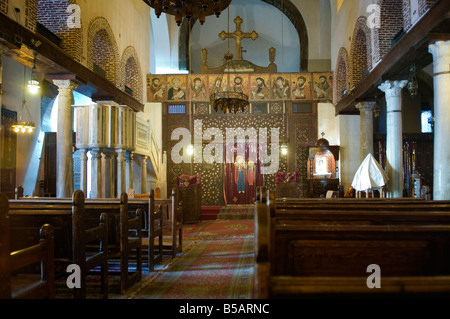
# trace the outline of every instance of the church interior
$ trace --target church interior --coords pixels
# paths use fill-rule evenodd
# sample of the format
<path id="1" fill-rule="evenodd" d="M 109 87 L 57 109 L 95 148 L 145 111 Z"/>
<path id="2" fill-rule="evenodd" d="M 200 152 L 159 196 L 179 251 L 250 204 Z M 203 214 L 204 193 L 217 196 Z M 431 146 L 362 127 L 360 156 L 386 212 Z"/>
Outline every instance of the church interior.
<path id="1" fill-rule="evenodd" d="M 377 290 L 389 294 L 450 295 L 450 145 L 445 142 L 450 133 L 450 1 L 444 0 L 97 0 L 0 0 L 0 91 L 1 113 L 0 148 L 0 263 L 0 298 L 12 298 L 15 279 L 21 274 L 13 264 L 27 265 L 27 275 L 37 271 L 25 262 L 39 255 L 40 278 L 28 298 L 92 298 L 92 276 L 106 298 L 206 298 L 196 290 L 219 298 L 296 298 L 343 294 L 365 296 Z M 228 246 L 228 256 L 241 255 L 237 262 L 223 261 L 222 267 L 235 269 L 226 281 L 216 273 L 182 280 L 169 275 L 171 268 L 187 275 L 193 254 Z M 65 264 L 79 265 L 81 286 L 65 291 Z M 108 284 L 108 265 L 118 273 L 118 289 Z M 383 289 L 377 286 L 376 267 L 369 271 L 368 265 L 379 265 Z M 231 294 L 216 293 L 210 286 L 224 284 Z M 93 252 L 87 238 L 98 241 L 95 258 L 86 257 Z M 49 253 L 24 253 L 36 245 Z M 203 281 L 206 286 L 192 291 L 187 288 Z M 371 272 L 375 289 L 368 289 Z M 23 288 L 16 298 L 27 296 Z"/>

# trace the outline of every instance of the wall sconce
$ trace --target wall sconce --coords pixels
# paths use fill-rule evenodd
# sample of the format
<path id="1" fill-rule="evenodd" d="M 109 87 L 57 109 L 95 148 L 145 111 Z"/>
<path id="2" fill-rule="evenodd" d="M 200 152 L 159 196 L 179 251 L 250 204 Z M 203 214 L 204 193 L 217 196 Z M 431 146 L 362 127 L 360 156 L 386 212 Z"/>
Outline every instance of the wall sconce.
<path id="1" fill-rule="evenodd" d="M 28 88 L 30 93 L 35 94 L 37 93 L 40 87 L 40 83 L 37 77 L 36 70 L 36 53 L 35 53 L 33 61 L 33 66 L 31 76 L 31 78 L 28 82 Z"/>
<path id="2" fill-rule="evenodd" d="M 191 156 L 194 154 L 194 146 L 191 144 L 187 146 L 187 153 L 190 157 Z"/>
<path id="3" fill-rule="evenodd" d="M 284 157 L 285 156 L 288 154 L 288 148 L 286 144 L 282 144 L 281 147 L 281 153 Z"/>

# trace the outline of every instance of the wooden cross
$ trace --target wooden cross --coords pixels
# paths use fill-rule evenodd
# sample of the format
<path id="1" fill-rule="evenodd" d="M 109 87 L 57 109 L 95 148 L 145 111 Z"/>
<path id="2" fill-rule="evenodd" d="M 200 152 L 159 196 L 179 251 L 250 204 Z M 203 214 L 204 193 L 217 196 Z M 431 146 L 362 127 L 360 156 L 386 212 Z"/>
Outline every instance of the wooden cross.
<path id="1" fill-rule="evenodd" d="M 227 38 L 234 38 L 236 41 L 236 60 L 242 60 L 242 50 L 241 43 L 242 39 L 246 38 L 250 38 L 254 40 L 260 36 L 254 31 L 251 33 L 245 33 L 241 31 L 241 25 L 243 21 L 241 17 L 237 16 L 234 20 L 234 21 L 236 25 L 236 29 L 234 33 L 227 33 L 223 30 L 219 35 L 219 36 L 223 41 Z"/>

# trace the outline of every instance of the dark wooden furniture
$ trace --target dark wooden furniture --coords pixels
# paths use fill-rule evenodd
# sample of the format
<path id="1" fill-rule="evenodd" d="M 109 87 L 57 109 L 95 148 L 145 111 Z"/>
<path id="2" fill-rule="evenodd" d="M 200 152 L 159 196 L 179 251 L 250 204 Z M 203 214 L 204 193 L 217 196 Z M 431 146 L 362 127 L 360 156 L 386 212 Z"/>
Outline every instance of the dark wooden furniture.
<path id="1" fill-rule="evenodd" d="M 86 221 L 85 200 L 84 193 L 78 189 L 73 195 L 72 234 L 73 260 L 75 264 L 80 266 L 81 274 L 81 289 L 74 289 L 75 298 L 82 299 L 86 298 L 86 278 L 89 270 L 100 267 L 101 271 L 101 289 L 103 294 L 103 298 L 108 299 L 108 243 L 108 217 L 106 213 L 102 213 L 100 217 L 100 221 L 98 226 L 88 227 Z M 92 245 L 94 245 L 95 249 L 91 249 Z"/>
<path id="2" fill-rule="evenodd" d="M 183 212 L 181 203 L 178 199 L 177 189 L 173 189 L 172 192 L 171 198 L 167 199 L 155 199 L 155 193 L 153 189 L 149 194 L 138 194 L 134 197 L 141 199 L 150 198 L 153 203 L 154 211 L 153 215 L 155 216 L 153 224 L 153 234 L 150 241 L 157 241 L 157 243 L 153 245 L 154 249 L 152 254 L 153 258 L 152 263 L 152 271 L 155 264 L 161 261 L 162 256 L 165 254 L 169 254 L 174 258 L 177 254 L 182 252 L 182 236 Z M 167 238 L 169 238 L 170 243 L 167 245 Z"/>
<path id="3" fill-rule="evenodd" d="M 10 237 L 12 245 L 15 249 L 20 249 L 35 241 L 38 234 L 39 225 L 44 222 L 51 223 L 54 229 L 55 243 L 54 249 L 55 261 L 55 276 L 64 278 L 68 276 L 65 268 L 70 264 L 75 264 L 80 267 L 81 275 L 81 288 L 73 290 L 75 298 L 86 298 L 86 278 L 89 270 L 100 267 L 101 284 L 100 288 L 104 298 L 108 298 L 108 220 L 106 214 L 101 214 L 95 218 L 91 218 L 85 208 L 85 201 L 84 194 L 80 191 L 75 191 L 71 200 L 63 200 L 53 201 L 49 198 L 43 199 L 11 200 L 10 205 L 11 232 Z"/>
<path id="4" fill-rule="evenodd" d="M 172 190 L 171 198 L 166 200 L 155 200 L 156 205 L 161 205 L 163 214 L 163 229 L 164 237 L 168 237 L 170 241 L 169 245 L 168 243 L 163 243 L 163 248 L 164 253 L 168 253 L 174 259 L 178 254 L 182 252 L 182 238 L 183 212 L 181 204 L 177 199 L 177 189 Z"/>
<path id="5" fill-rule="evenodd" d="M 149 197 L 150 212 L 149 216 L 148 237 L 148 259 L 149 271 L 153 271 L 156 264 L 162 262 L 163 252 L 163 206 L 161 205 L 156 206 L 154 190 L 151 190 Z M 158 242 L 155 245 L 155 239 Z"/>
<path id="6" fill-rule="evenodd" d="M 200 176 L 186 176 L 182 175 L 178 180 L 177 187 L 178 195 L 178 199 L 182 202 L 183 220 L 183 224 L 191 224 L 200 222 L 201 215 L 202 197 L 202 185 L 200 180 Z M 190 178 L 188 185 L 183 184 L 183 178 L 188 179 Z"/>
<path id="7" fill-rule="evenodd" d="M 128 207 L 129 217 L 132 218 L 136 213 L 139 208 L 142 212 L 141 217 L 142 237 L 147 236 L 148 242 L 143 245 L 142 256 L 147 258 L 149 269 L 153 270 L 155 265 L 161 261 L 162 257 L 154 246 L 156 240 L 162 240 L 162 232 L 157 231 L 163 225 L 162 214 L 159 214 L 157 209 L 150 210 L 156 205 L 151 203 L 151 194 L 142 194 L 128 199 Z M 88 198 L 85 202 L 87 209 L 95 213 L 88 214 L 89 218 L 88 221 L 92 222 L 92 218 L 100 216 L 102 212 L 109 213 L 110 218 L 108 222 L 108 239 L 110 243 L 118 243 L 120 236 L 119 218 L 120 206 L 119 208 L 120 199 L 115 198 L 99 199 L 94 199 Z M 68 201 L 68 198 L 58 198 L 35 197 L 31 198 L 20 198 L 21 200 L 30 201 L 61 202 Z M 150 231 L 150 219 L 153 219 L 153 231 Z"/>
<path id="8" fill-rule="evenodd" d="M 54 233 L 51 225 L 45 225 L 40 228 L 39 233 L 39 240 L 34 242 L 34 245 L 15 251 L 10 251 L 10 222 L 8 214 L 9 205 L 8 200 L 5 194 L 0 193 L 0 299 L 26 299 L 55 298 L 54 256 Z M 34 276 L 21 277 L 22 271 L 28 267 L 39 265 L 40 273 Z"/>
<path id="9" fill-rule="evenodd" d="M 308 209 L 301 209 L 301 200 L 294 206 L 294 200 L 290 201 L 291 209 L 284 201 L 275 200 L 275 195 L 270 193 L 266 195 L 261 194 L 255 208 L 255 234 L 256 242 L 255 289 L 258 298 L 358 297 L 393 296 L 397 297 L 450 296 L 450 219 L 449 202 L 436 203 L 413 200 L 401 211 L 399 203 L 393 204 L 389 201 L 358 200 L 368 203 L 350 211 L 343 209 L 339 210 L 334 200 L 315 200 L 323 206 L 328 205 L 327 209 L 321 208 L 314 211 Z M 371 273 L 367 273 L 367 267 L 374 263 L 381 267 L 382 282 L 381 289 L 368 289 L 367 279 Z M 354 206 L 356 201 L 352 200 L 347 207 Z M 370 211 L 364 211 L 372 205 L 376 206 Z M 280 212 L 279 202 L 285 203 Z M 427 204 L 435 207 L 430 210 L 426 208 Z M 415 204 L 419 208 L 410 210 Z M 391 205 L 397 208 L 392 210 Z"/>
<path id="10" fill-rule="evenodd" d="M 309 191 L 310 197 L 315 198 L 325 198 L 326 196 L 327 191 L 336 191 L 336 193 L 339 189 L 340 180 L 338 179 L 309 179 Z"/>

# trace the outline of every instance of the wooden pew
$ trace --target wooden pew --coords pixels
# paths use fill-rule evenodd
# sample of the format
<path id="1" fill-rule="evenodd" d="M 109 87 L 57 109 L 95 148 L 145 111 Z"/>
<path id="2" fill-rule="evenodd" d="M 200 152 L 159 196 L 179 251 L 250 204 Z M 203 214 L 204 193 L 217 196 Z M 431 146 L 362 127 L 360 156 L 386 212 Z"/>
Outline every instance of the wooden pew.
<path id="1" fill-rule="evenodd" d="M 74 263 L 80 266 L 81 274 L 81 289 L 74 289 L 75 299 L 86 299 L 86 278 L 88 271 L 97 267 L 101 267 L 101 289 L 103 293 L 103 298 L 108 299 L 108 277 L 108 216 L 104 212 L 100 217 L 100 222 L 98 226 L 88 227 L 86 220 L 87 218 L 85 208 L 85 197 L 82 191 L 78 190 L 73 193 L 72 236 L 73 258 Z M 94 243 L 94 250 L 87 248 Z M 100 245 L 99 250 L 96 246 Z"/>
<path id="2" fill-rule="evenodd" d="M 8 198 L 4 194 L 0 193 L 0 299 L 37 299 L 44 298 L 55 299 L 54 254 L 54 233 L 51 225 L 45 225 L 40 228 L 40 240 L 33 245 L 17 251 L 10 251 L 10 229 L 8 212 L 9 208 Z M 22 277 L 21 272 L 23 269 L 38 264 L 40 269 L 40 274 L 36 276 L 30 276 Z"/>
<path id="3" fill-rule="evenodd" d="M 162 215 L 154 203 L 154 193 L 152 198 L 150 194 L 144 194 L 145 196 L 138 197 L 128 199 L 128 205 L 129 219 L 133 217 L 139 209 L 142 212 L 141 217 L 142 237 L 147 236 L 148 240 L 148 244 L 143 246 L 142 254 L 147 254 L 147 263 L 150 271 L 154 270 L 154 266 L 162 261 L 162 254 L 159 253 L 159 245 L 162 245 L 162 230 L 163 224 Z M 99 216 L 103 211 L 113 216 L 109 221 L 109 241 L 112 243 L 119 243 L 120 233 L 119 221 L 120 209 L 120 199 L 116 198 L 89 198 L 85 200 L 86 209 L 89 213 L 90 219 L 94 216 Z M 21 200 L 35 202 L 40 202 L 55 203 L 67 201 L 67 198 L 32 197 L 34 198 L 21 198 Z M 157 243 L 155 248 L 155 240 L 160 241 L 161 244 Z M 149 225 L 152 225 L 151 230 Z"/>
<path id="4" fill-rule="evenodd" d="M 183 220 L 182 207 L 177 199 L 177 189 L 172 190 L 171 198 L 166 200 L 155 200 L 155 205 L 162 205 L 163 211 L 163 234 L 169 233 L 170 244 L 163 244 L 162 248 L 164 253 L 168 253 L 174 259 L 178 254 L 182 252 L 182 237 L 183 235 L 182 230 Z"/>
<path id="5" fill-rule="evenodd" d="M 144 231 L 147 235 L 148 242 L 145 251 L 147 254 L 147 260 L 149 272 L 154 270 L 156 265 L 157 264 L 162 262 L 163 255 L 162 250 L 163 245 L 164 207 L 155 203 L 155 193 L 152 189 L 149 194 L 134 194 L 134 199 L 129 199 L 135 203 L 144 201 L 147 202 L 145 224 Z"/>
<path id="6" fill-rule="evenodd" d="M 128 195 L 124 192 L 119 199 L 86 199 L 84 204 L 84 209 L 86 213 L 86 221 L 89 226 L 96 222 L 103 214 L 107 214 L 108 242 L 108 256 L 109 274 L 113 274 L 117 272 L 110 270 L 115 265 L 114 260 L 118 260 L 120 271 L 120 292 L 123 293 L 142 278 L 142 230 L 143 210 L 140 205 L 135 211 L 129 209 Z M 46 204 L 51 204 L 56 205 L 65 201 L 67 199 L 41 198 L 37 201 Z M 137 266 L 134 272 L 129 271 L 133 260 Z M 24 199 L 25 202 L 31 203 L 35 199 Z"/>
<path id="7" fill-rule="evenodd" d="M 143 210 L 139 208 L 136 212 L 136 216 L 130 219 L 128 213 L 128 194 L 122 193 L 120 200 L 120 244 L 117 250 L 118 250 L 120 259 L 121 285 L 121 291 L 122 293 L 131 287 L 134 283 L 139 282 L 142 278 L 142 218 Z M 129 262 L 133 249 L 136 253 L 136 270 L 133 274 L 129 272 Z M 133 236 L 129 233 L 132 231 L 137 233 Z"/>
<path id="8" fill-rule="evenodd" d="M 319 224 L 316 220 L 310 223 L 305 219 L 298 223 L 294 218 L 278 219 L 277 202 L 272 194 L 261 195 L 255 206 L 255 291 L 258 298 L 358 297 L 393 296 L 397 297 L 450 296 L 450 227 L 448 223 L 441 224 L 437 221 L 428 224 L 420 217 L 416 223 L 402 224 L 399 220 L 397 224 L 387 222 L 382 225 L 374 225 L 360 217 L 360 223 L 355 225 L 342 219 L 335 223 L 331 218 Z M 369 275 L 366 267 L 371 264 L 378 264 L 381 268 L 381 289 L 369 289 L 366 282 Z"/>
<path id="9" fill-rule="evenodd" d="M 74 297 L 78 299 L 86 298 L 86 278 L 88 271 L 100 266 L 101 286 L 100 286 L 104 299 L 108 298 L 108 241 L 107 214 L 102 214 L 93 221 L 89 221 L 85 207 L 83 191 L 75 191 L 71 200 L 60 201 L 42 200 L 18 200 L 10 201 L 10 209 L 11 229 L 15 231 L 10 236 L 14 247 L 20 248 L 35 240 L 37 232 L 37 226 L 43 222 L 51 223 L 55 231 L 56 244 L 54 248 L 56 267 L 55 274 L 59 277 L 67 278 L 66 267 L 71 264 L 75 264 L 80 267 L 81 275 L 81 289 L 74 289 Z M 94 250 L 89 247 L 96 246 Z"/>
<path id="10" fill-rule="evenodd" d="M 162 224 L 161 228 L 157 226 L 158 233 L 157 234 L 158 245 L 155 245 L 155 254 L 158 254 L 161 250 L 162 254 L 168 254 L 174 258 L 177 254 L 182 252 L 182 236 L 183 215 L 182 206 L 177 197 L 177 189 L 173 189 L 170 199 L 154 199 L 155 212 L 161 209 Z M 134 195 L 138 198 L 154 198 L 154 190 L 149 194 L 140 194 Z M 169 236 L 170 245 L 166 243 L 168 242 L 163 240 Z M 161 229 L 161 236 L 159 236 L 159 229 Z"/>

